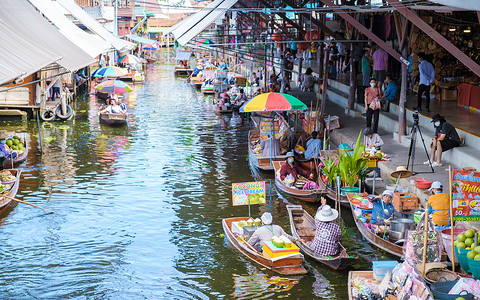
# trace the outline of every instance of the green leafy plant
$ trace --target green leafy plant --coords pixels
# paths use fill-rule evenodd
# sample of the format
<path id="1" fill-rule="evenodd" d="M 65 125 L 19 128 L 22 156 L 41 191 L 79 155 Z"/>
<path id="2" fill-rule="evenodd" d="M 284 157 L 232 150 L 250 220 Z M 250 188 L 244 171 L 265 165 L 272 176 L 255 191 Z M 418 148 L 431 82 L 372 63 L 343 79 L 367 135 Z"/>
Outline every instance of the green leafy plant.
<path id="1" fill-rule="evenodd" d="M 340 156 L 339 157 L 338 174 L 341 178 L 343 185 L 350 187 L 354 187 L 360 178 L 360 176 L 364 176 L 366 167 L 365 166 L 368 160 L 369 159 L 362 156 L 365 146 L 361 144 L 361 131 L 358 136 L 356 144 L 353 153 L 348 152 Z"/>
<path id="2" fill-rule="evenodd" d="M 322 156 L 320 159 L 323 164 L 323 166 L 322 170 L 327 179 L 327 184 L 330 184 L 333 188 L 335 181 L 335 180 L 338 174 L 338 162 L 339 162 L 338 158 L 335 154 L 334 156 Z"/>

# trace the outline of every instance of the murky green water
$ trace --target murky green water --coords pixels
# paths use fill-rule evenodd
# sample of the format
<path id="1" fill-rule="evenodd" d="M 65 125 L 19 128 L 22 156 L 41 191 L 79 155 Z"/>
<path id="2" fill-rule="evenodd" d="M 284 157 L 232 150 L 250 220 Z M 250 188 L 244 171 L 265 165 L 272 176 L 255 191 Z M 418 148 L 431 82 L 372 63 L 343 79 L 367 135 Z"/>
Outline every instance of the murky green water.
<path id="1" fill-rule="evenodd" d="M 0 299 L 56 299 L 67 298 L 90 299 L 272 299 L 280 298 L 299 299 L 347 299 L 347 272 L 333 272 L 309 259 L 305 263 L 310 274 L 293 278 L 279 278 L 265 273 L 230 247 L 222 237 L 221 218 L 247 215 L 247 207 L 232 207 L 231 202 L 231 184 L 261 177 L 268 179 L 274 175 L 255 172 L 248 164 L 246 143 L 249 124 L 237 116 L 216 116 L 210 103 L 184 80 L 173 78 L 173 65 L 160 64 L 148 69 L 146 84 L 138 85 L 127 103 L 131 114 L 128 128 L 114 129 L 99 125 L 96 114 L 99 104 L 95 99 L 78 100 L 76 119 L 69 123 L 42 124 L 42 135 L 51 142 L 44 142 L 42 155 L 36 137 L 37 129 L 34 123 L 24 126 L 4 123 L 0 127 L 9 126 L 20 132 L 29 132 L 30 150 L 28 159 L 22 166 L 24 170 L 18 197 L 53 210 L 59 214 L 47 214 L 38 209 L 20 204 L 2 216 L 0 252 Z M 344 210 L 341 215 L 345 218 L 344 243 L 350 253 L 360 256 L 354 268 L 369 268 L 369 261 L 382 257 L 381 253 L 362 240 L 353 223 L 349 211 Z M 273 213 L 275 222 L 290 232 L 285 207 L 287 200 L 273 189 L 267 205 L 251 207 L 254 217 L 268 210 Z M 312 213 L 317 206 L 302 204 Z"/>

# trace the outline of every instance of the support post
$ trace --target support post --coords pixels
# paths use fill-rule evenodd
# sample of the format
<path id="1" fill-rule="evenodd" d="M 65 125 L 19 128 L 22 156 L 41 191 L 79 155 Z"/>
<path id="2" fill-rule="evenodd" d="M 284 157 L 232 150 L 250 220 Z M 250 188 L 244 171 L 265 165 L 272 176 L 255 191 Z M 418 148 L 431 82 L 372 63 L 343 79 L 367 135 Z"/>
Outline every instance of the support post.
<path id="1" fill-rule="evenodd" d="M 355 98 L 356 87 L 356 83 L 357 71 L 354 65 L 353 59 L 354 57 L 354 44 L 350 42 L 350 58 L 349 62 L 350 66 L 350 88 L 349 93 L 348 110 L 350 110 L 354 108 Z"/>
<path id="2" fill-rule="evenodd" d="M 407 65 L 403 64 L 401 66 L 401 87 L 399 103 L 398 122 L 399 120 L 398 137 L 398 142 L 402 143 L 401 142 L 402 136 L 406 136 L 406 116 L 405 105 L 407 98 Z M 407 55 L 407 49 L 404 45 L 404 47 L 402 50 L 402 55 L 405 56 Z"/>
<path id="3" fill-rule="evenodd" d="M 326 99 L 327 101 L 327 97 L 328 77 L 328 60 L 330 52 L 330 46 L 329 48 L 327 44 L 326 46 L 327 48 L 325 52 L 324 61 L 323 77 L 322 90 L 322 99 L 319 116 L 316 117 L 319 118 L 324 118 Z"/>

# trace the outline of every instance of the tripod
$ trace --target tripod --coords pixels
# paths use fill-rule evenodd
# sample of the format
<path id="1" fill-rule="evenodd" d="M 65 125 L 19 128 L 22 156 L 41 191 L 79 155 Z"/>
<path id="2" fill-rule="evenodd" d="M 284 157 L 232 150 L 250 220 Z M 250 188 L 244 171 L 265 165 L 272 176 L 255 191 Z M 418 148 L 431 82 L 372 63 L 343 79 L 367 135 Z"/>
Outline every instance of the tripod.
<path id="1" fill-rule="evenodd" d="M 409 169 L 410 162 L 411 160 L 411 171 L 415 173 L 413 174 L 417 174 L 420 172 L 414 172 L 413 167 L 414 167 L 415 155 L 415 148 L 417 140 L 417 130 L 420 135 L 426 155 L 431 169 L 430 173 L 434 173 L 434 171 L 430 157 L 426 147 L 422 133 L 419 126 L 419 120 L 418 113 L 416 112 L 413 117 L 414 121 L 413 128 L 412 126 L 411 133 L 411 139 L 409 149 L 407 164 L 407 169 Z"/>

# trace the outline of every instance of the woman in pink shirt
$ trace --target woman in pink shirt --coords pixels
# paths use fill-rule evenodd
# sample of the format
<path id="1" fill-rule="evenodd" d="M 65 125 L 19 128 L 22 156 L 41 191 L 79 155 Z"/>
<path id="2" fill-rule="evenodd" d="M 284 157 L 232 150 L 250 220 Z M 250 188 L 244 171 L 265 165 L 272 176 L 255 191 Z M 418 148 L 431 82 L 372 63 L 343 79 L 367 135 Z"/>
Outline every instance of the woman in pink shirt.
<path id="1" fill-rule="evenodd" d="M 380 105 L 374 109 L 370 107 L 372 103 L 377 98 L 379 103 L 380 95 L 380 91 L 376 84 L 376 80 L 372 78 L 370 81 L 370 86 L 365 89 L 365 100 L 366 122 L 366 127 L 371 128 L 373 133 L 377 133 L 378 129 L 378 122 L 380 109 Z M 372 128 L 372 115 L 374 119 L 374 123 Z"/>

